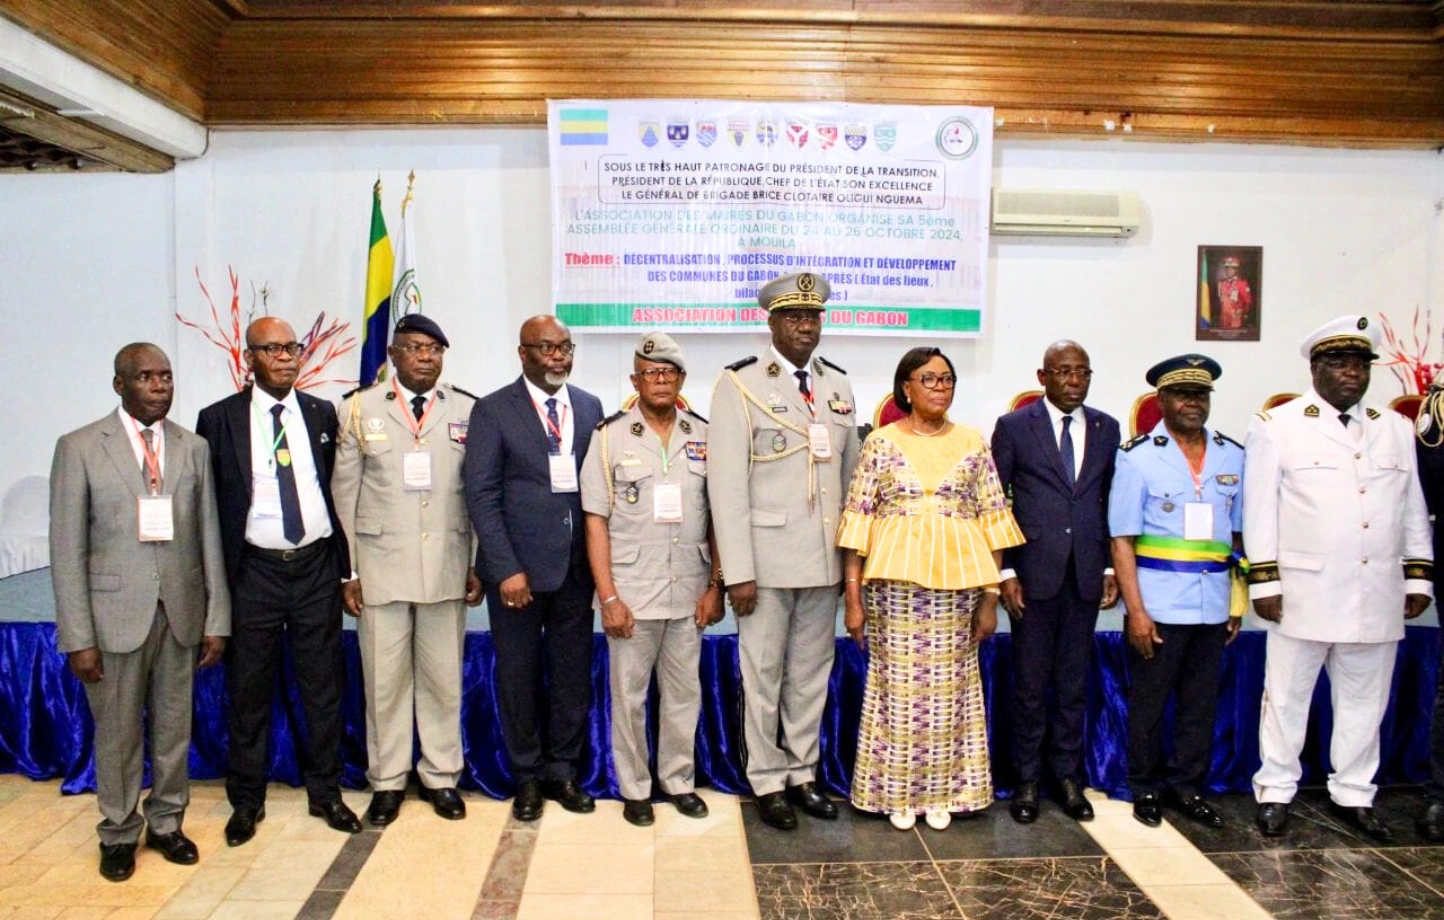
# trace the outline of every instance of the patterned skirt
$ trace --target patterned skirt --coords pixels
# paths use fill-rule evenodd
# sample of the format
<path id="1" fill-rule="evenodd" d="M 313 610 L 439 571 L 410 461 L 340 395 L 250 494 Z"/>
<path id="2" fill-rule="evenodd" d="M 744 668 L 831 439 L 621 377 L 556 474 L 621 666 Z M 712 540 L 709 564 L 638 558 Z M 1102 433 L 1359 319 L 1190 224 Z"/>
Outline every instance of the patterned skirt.
<path id="1" fill-rule="evenodd" d="M 957 812 L 982 810 L 993 801 L 984 700 L 976 647 L 969 638 L 973 615 L 981 600 L 980 590 L 931 590 L 912 583 L 896 581 L 872 581 L 865 584 L 869 661 L 851 793 L 852 803 L 861 811 L 919 814 L 931 808 Z"/>

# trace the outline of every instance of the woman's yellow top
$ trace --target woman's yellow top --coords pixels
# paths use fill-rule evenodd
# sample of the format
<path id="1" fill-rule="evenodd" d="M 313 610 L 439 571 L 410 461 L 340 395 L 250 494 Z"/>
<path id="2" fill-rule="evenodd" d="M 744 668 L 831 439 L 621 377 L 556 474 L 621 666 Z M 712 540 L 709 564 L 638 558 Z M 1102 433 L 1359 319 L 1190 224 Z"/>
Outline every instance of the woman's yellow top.
<path id="1" fill-rule="evenodd" d="M 849 489 L 837 544 L 865 556 L 863 579 L 908 581 L 932 589 L 965 589 L 998 584 L 1000 575 L 991 553 L 1026 542 L 1007 505 L 989 448 L 976 428 L 955 424 L 947 433 L 929 438 L 905 432 L 895 423 L 876 430 L 865 441 Z"/>

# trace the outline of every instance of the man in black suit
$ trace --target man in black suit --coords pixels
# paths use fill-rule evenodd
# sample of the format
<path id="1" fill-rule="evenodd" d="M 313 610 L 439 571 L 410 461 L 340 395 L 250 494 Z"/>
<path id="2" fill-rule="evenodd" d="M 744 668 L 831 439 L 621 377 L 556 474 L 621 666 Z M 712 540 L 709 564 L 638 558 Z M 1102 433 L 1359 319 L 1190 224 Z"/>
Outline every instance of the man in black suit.
<path id="1" fill-rule="evenodd" d="M 236 847 L 251 839 L 264 816 L 271 714 L 284 635 L 289 637 L 306 719 L 302 761 L 311 815 L 324 818 L 333 829 L 356 834 L 362 826 L 340 796 L 341 690 L 341 583 L 352 576 L 345 539 L 332 502 L 330 482 L 339 424 L 331 403 L 294 390 L 302 351 L 289 324 L 266 316 L 247 327 L 245 357 L 255 384 L 202 410 L 196 431 L 210 443 L 228 580 L 232 594 L 233 636 L 227 655 L 229 743 L 227 794 L 235 812 L 224 829 L 228 845 Z"/>
<path id="2" fill-rule="evenodd" d="M 1077 821 L 1091 820 L 1093 811 L 1082 791 L 1082 762 L 1087 673 L 1099 607 L 1113 607 L 1119 595 L 1109 562 L 1108 495 L 1121 436 L 1115 419 L 1083 405 L 1090 387 L 1092 371 L 1087 353 L 1077 343 L 1062 339 L 1047 348 L 1037 378 L 1045 392 L 1044 399 L 999 418 L 991 444 L 1001 482 L 1012 498 L 1014 514 L 1028 543 L 1005 551 L 1001 599 L 1011 618 L 1014 677 L 1014 725 L 1018 787 L 1009 809 L 1019 824 L 1037 819 L 1045 731 L 1049 728 L 1046 696 L 1051 683 L 1056 704 L 1047 759 L 1060 788 L 1064 811 Z"/>
<path id="3" fill-rule="evenodd" d="M 495 677 L 506 749 L 519 786 L 512 810 L 519 821 L 539 819 L 545 795 L 573 812 L 593 812 L 594 800 L 576 783 L 576 767 L 585 737 L 590 700 L 593 583 L 586 555 L 578 470 L 594 429 L 603 419 L 598 398 L 566 383 L 575 349 L 566 325 L 544 314 L 522 324 L 518 352 L 522 365 L 522 377 L 476 402 L 471 415 L 463 470 L 468 509 L 479 543 L 476 571 L 487 588 L 487 603 L 496 655 Z M 540 671 L 543 646 L 548 663 L 549 698 L 543 708 Z M 539 724 L 538 711 L 546 708 L 546 726 Z"/>

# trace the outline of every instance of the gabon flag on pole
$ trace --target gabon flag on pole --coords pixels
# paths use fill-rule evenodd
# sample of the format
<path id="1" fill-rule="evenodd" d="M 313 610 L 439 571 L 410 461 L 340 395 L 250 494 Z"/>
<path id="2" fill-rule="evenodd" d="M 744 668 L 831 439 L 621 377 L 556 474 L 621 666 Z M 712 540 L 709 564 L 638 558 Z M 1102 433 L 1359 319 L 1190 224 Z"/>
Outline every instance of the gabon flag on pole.
<path id="1" fill-rule="evenodd" d="M 366 280 L 361 363 L 359 382 L 361 386 L 369 386 L 379 378 L 384 380 L 391 323 L 391 297 L 394 281 L 394 258 L 381 206 L 381 183 L 379 177 L 374 186 Z"/>

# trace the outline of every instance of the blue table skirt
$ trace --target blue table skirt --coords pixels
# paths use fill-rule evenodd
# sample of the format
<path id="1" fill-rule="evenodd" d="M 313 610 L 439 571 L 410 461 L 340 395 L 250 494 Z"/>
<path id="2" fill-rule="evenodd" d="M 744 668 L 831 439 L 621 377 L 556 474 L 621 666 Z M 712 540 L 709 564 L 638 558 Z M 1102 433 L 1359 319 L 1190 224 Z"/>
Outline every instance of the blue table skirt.
<path id="1" fill-rule="evenodd" d="M 65 793 L 94 789 L 92 722 L 83 690 L 55 648 L 55 626 L 50 623 L 4 623 L 0 625 L 0 772 L 18 772 L 34 779 L 62 778 Z M 1409 627 L 1400 651 L 1382 734 L 1381 783 L 1418 783 L 1427 778 L 1429 717 L 1439 676 L 1440 632 L 1438 627 Z M 1265 645 L 1265 634 L 1246 630 L 1225 652 L 1209 787 L 1216 792 L 1247 792 L 1258 761 L 1258 726 Z M 697 736 L 697 782 L 733 794 L 747 791 L 740 741 L 740 679 L 736 635 L 707 635 L 701 650 L 702 711 Z M 1086 771 L 1090 786 L 1126 798 L 1126 661 L 1124 636 L 1115 632 L 1096 633 L 1087 715 Z M 465 771 L 461 785 L 501 799 L 515 789 L 506 763 L 493 684 L 494 650 L 489 632 L 466 635 L 463 712 Z M 836 794 L 849 789 L 866 669 L 866 655 L 839 637 L 822 732 L 820 781 Z M 1015 782 L 1007 753 L 1012 746 L 1009 636 L 1003 633 L 980 650 L 997 789 L 1006 793 Z M 197 674 L 190 772 L 197 779 L 222 777 L 227 749 L 224 678 L 221 666 Z M 581 780 L 591 794 L 616 798 L 617 787 L 609 755 L 607 648 L 604 636 L 595 635 L 592 671 L 594 703 Z M 345 632 L 343 785 L 363 788 L 366 753 L 361 665 L 355 632 Z M 303 718 L 289 656 L 281 676 L 286 692 L 278 696 L 273 719 L 272 780 L 300 785 L 296 736 Z M 1332 723 L 1327 678 L 1320 676 L 1304 757 L 1305 783 L 1321 783 L 1327 775 L 1327 740 Z"/>

